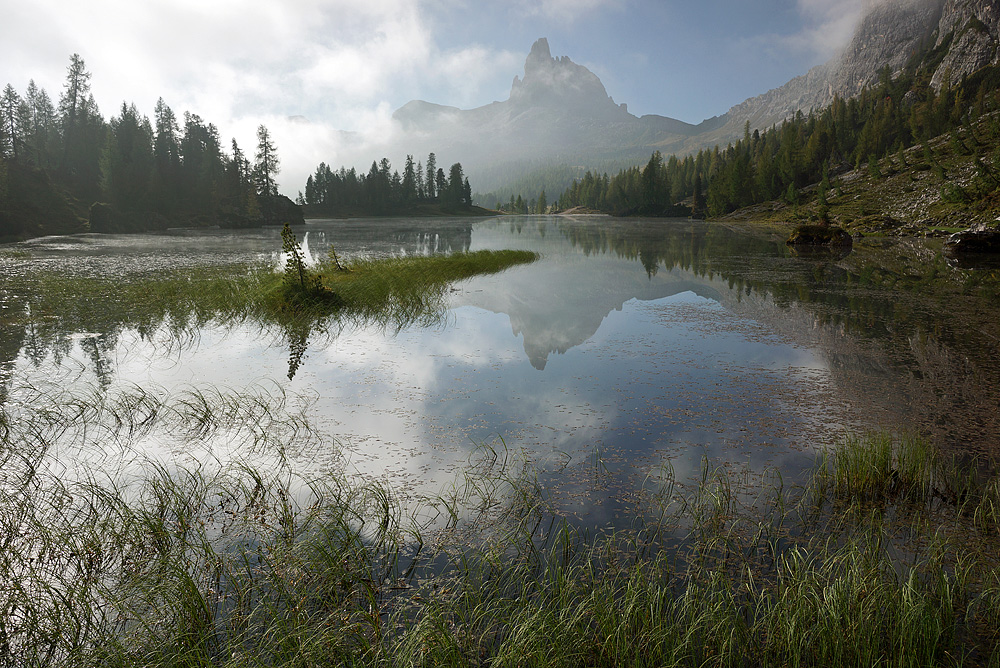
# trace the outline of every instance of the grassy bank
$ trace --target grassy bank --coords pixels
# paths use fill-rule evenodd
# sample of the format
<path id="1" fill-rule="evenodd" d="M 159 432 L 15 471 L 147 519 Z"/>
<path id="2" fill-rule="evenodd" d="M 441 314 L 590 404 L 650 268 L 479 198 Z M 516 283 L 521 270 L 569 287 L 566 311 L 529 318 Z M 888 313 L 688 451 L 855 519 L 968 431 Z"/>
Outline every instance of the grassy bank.
<path id="1" fill-rule="evenodd" d="M 286 268 L 284 281 L 278 275 L 271 276 L 265 290 L 264 304 L 276 313 L 294 313 L 308 317 L 335 314 L 345 318 L 390 323 L 398 327 L 410 322 L 434 319 L 442 312 L 446 295 L 452 283 L 481 274 L 498 273 L 518 264 L 531 263 L 539 256 L 532 251 L 501 250 L 412 257 L 399 257 L 378 259 L 358 258 L 338 266 L 331 261 L 314 268 L 297 266 L 294 259 Z"/>
<path id="2" fill-rule="evenodd" d="M 219 470 L 171 470 L 148 464 L 144 475 L 119 483 L 106 471 L 73 483 L 44 466 L 45 434 L 59 433 L 61 422 L 45 409 L 14 422 L 4 416 L 0 583 L 0 663 L 22 666 L 264 666 L 354 665 L 365 666 L 657 666 L 1000 665 L 999 481 L 972 466 L 944 461 L 921 439 L 895 439 L 883 434 L 850 439 L 818 457 L 812 480 L 802 488 L 784 489 L 777 481 L 759 488 L 707 464 L 699 481 L 675 481 L 668 466 L 647 486 L 643 513 L 629 528 L 589 536 L 560 521 L 546 505 L 530 468 L 484 446 L 448 494 L 406 507 L 386 485 L 356 483 L 336 473 L 304 481 L 282 467 L 269 473 L 241 465 Z M 170 416 L 173 428 L 221 425 L 230 410 L 253 400 L 202 401 L 203 410 L 169 410 L 170 400 L 142 420 L 127 410 L 90 421 L 105 434 L 128 433 Z"/>

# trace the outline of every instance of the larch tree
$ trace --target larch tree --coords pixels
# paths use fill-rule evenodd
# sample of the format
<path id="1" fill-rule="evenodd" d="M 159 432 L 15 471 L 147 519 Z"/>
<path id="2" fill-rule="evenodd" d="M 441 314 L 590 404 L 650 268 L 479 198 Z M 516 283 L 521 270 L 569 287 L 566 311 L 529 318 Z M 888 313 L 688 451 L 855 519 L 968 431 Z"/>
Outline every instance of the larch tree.
<path id="1" fill-rule="evenodd" d="M 258 144 L 254 164 L 254 174 L 259 195 L 267 196 L 277 196 L 278 192 L 275 177 L 280 171 L 280 164 L 276 147 L 266 126 L 262 124 L 258 127 L 257 134 Z"/>

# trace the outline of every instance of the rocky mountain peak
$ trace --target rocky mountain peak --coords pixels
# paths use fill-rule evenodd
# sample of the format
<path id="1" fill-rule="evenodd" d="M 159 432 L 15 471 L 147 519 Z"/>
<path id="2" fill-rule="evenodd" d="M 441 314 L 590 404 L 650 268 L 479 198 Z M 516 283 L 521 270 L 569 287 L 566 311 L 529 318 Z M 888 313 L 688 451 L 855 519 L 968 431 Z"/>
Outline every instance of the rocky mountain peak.
<path id="1" fill-rule="evenodd" d="M 532 46 L 525 63 L 525 73 L 526 79 L 534 70 L 548 67 L 553 60 L 547 39 L 543 37 L 536 40 Z"/>
<path id="2" fill-rule="evenodd" d="M 519 108 L 533 107 L 571 109 L 581 115 L 602 118 L 619 115 L 627 115 L 627 111 L 613 102 L 599 78 L 586 67 L 576 64 L 566 56 L 557 59 L 552 57 L 547 39 L 543 37 L 535 41 L 525 61 L 524 78 L 514 77 L 509 102 Z"/>

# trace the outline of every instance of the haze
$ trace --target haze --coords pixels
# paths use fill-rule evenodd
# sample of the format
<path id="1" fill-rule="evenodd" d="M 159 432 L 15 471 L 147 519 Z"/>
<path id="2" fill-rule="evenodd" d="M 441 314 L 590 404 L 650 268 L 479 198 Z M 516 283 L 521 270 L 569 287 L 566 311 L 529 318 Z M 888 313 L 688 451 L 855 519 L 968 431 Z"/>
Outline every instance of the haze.
<path id="1" fill-rule="evenodd" d="M 253 146 L 256 127 L 263 122 L 271 129 L 282 159 L 281 190 L 293 197 L 319 162 L 365 166 L 385 152 L 395 133 L 390 114 L 413 98 L 467 109 L 507 98 L 513 76 L 521 74 L 525 56 L 536 38 L 547 36 L 554 55 L 567 55 L 599 76 L 610 94 L 635 114 L 661 114 L 694 123 L 726 111 L 732 105 L 774 87 L 830 58 L 849 39 L 864 0 L 708 0 L 698 3 L 625 0 L 565 0 L 468 2 L 461 0 L 302 0 L 278 4 L 262 0 L 197 2 L 186 0 L 154 0 L 143 3 L 96 0 L 85 4 L 40 0 L 7 8 L 0 29 L 0 81 L 23 91 L 31 78 L 57 100 L 70 54 L 80 53 L 92 74 L 92 91 L 105 118 L 115 114 L 122 101 L 133 102 L 148 116 L 160 96 L 179 114 L 188 110 L 217 125 L 223 138 L 235 137 L 242 145 Z"/>

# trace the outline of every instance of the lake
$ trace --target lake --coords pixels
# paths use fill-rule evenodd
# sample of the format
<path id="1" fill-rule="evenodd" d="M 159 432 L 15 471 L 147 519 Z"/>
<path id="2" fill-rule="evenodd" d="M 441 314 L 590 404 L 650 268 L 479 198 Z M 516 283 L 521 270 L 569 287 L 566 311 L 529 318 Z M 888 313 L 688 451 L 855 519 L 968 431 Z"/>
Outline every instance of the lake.
<path id="1" fill-rule="evenodd" d="M 115 397 L 142 388 L 170 397 L 233 393 L 257 398 L 288 419 L 278 420 L 266 409 L 248 412 L 211 435 L 180 429 L 121 435 L 101 446 L 80 423 L 60 434 L 66 444 L 51 451 L 49 464 L 72 471 L 77 465 L 113 469 L 116 461 L 139 458 L 193 465 L 271 457 L 239 434 L 267 422 L 284 461 L 303 472 L 339 471 L 387 483 L 405 497 L 441 495 L 485 451 L 528 462 L 557 512 L 589 527 L 624 524 L 642 493 L 667 465 L 679 480 L 698 476 L 705 462 L 745 472 L 748 480 L 774 470 L 789 481 L 801 480 L 821 450 L 852 432 L 880 429 L 921 433 L 950 453 L 966 457 L 1000 453 L 1000 310 L 996 268 L 958 268 L 941 257 L 939 241 L 864 239 L 849 253 L 798 253 L 786 247 L 782 231 L 681 220 L 629 220 L 600 217 L 521 216 L 481 219 L 312 221 L 296 234 L 313 256 L 323 257 L 332 243 L 342 259 L 493 249 L 527 249 L 540 253 L 538 262 L 454 284 L 439 319 L 397 330 L 370 323 L 340 323 L 310 335 L 300 365 L 291 369 L 288 336 L 251 323 L 225 324 L 210 320 L 180 329 L 168 322 L 133 325 L 127 304 L 76 304 L 73 313 L 37 315 L 34 274 L 53 271 L 65 277 L 152 275 L 181 268 L 266 261 L 279 265 L 280 230 L 176 230 L 160 235 L 90 235 L 46 238 L 0 247 L 0 396 L 11 419 L 42 405 L 56 413 L 81 396 Z"/>

